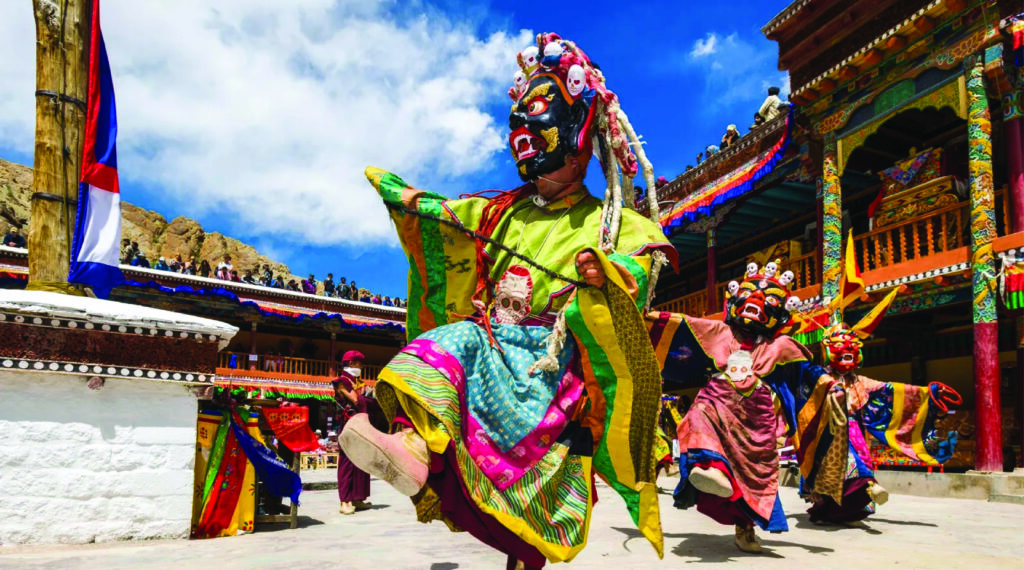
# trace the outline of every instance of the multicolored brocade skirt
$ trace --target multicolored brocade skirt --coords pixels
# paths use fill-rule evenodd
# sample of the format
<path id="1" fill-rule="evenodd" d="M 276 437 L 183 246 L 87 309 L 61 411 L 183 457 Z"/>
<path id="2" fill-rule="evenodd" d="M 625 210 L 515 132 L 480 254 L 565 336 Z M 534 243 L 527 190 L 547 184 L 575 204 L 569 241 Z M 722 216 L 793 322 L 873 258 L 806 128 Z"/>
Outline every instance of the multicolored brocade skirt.
<path id="1" fill-rule="evenodd" d="M 458 474 L 468 507 L 476 510 L 472 520 L 486 519 L 486 526 L 500 525 L 517 539 L 505 542 L 493 531 L 484 537 L 467 527 L 476 537 L 528 563 L 539 554 L 551 561 L 569 561 L 584 547 L 591 505 L 591 444 L 573 447 L 573 416 L 583 392 L 583 380 L 573 369 L 574 344 L 568 342 L 559 359 L 559 371 L 529 375 L 528 368 L 546 352 L 545 340 L 550 330 L 544 327 L 494 325 L 493 334 L 502 351 L 492 347 L 483 328 L 468 321 L 438 327 L 416 338 L 386 366 L 378 377 L 377 396 L 389 419 L 403 413 L 427 442 L 432 454 L 432 471 L 448 457 L 455 463 L 443 467 Z M 432 488 L 433 473 L 426 489 L 414 498 L 420 521 L 442 520 L 455 530 L 463 530 L 445 514 L 445 495 L 441 488 Z M 522 552 L 525 545 L 537 550 L 534 557 Z"/>

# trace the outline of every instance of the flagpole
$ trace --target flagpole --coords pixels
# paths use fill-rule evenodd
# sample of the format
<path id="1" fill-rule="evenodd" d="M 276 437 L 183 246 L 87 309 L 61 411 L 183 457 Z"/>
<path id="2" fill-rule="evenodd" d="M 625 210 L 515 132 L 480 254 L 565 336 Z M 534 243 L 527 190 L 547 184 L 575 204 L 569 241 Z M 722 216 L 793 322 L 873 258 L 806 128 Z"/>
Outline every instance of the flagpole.
<path id="1" fill-rule="evenodd" d="M 89 73 L 91 0 L 32 0 L 37 34 L 36 117 L 33 190 L 28 240 L 29 289 L 74 292 L 79 290 L 67 283 L 71 241 L 78 195 Z"/>

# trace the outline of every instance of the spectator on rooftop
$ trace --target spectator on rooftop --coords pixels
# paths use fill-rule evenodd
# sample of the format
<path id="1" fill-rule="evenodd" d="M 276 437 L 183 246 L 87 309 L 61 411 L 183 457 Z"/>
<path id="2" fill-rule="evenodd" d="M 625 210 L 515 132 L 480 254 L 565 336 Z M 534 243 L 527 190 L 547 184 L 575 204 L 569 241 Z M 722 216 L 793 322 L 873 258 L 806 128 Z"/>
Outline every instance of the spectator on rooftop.
<path id="1" fill-rule="evenodd" d="M 306 293 L 315 295 L 317 290 L 317 283 L 315 279 L 313 274 L 310 274 L 308 278 L 302 280 L 302 291 Z"/>
<path id="2" fill-rule="evenodd" d="M 326 277 L 323 282 L 323 292 L 324 296 L 329 297 L 334 297 L 336 288 L 333 278 L 333 273 L 328 273 Z"/>
<path id="3" fill-rule="evenodd" d="M 150 263 L 146 257 L 145 253 L 140 251 L 141 252 L 137 252 L 131 262 L 131 266 L 139 267 L 150 268 Z"/>
<path id="4" fill-rule="evenodd" d="M 9 232 L 3 237 L 3 245 L 10 247 L 21 248 L 25 248 L 27 244 L 25 237 L 20 232 L 19 228 L 11 225 Z"/>
<path id="5" fill-rule="evenodd" d="M 383 297 L 382 305 L 385 306 L 394 306 L 393 302 L 391 301 L 390 297 L 386 296 Z"/>
<path id="6" fill-rule="evenodd" d="M 120 259 L 120 264 L 130 264 L 134 257 L 135 252 L 132 248 L 130 239 L 125 238 L 121 240 Z"/>
<path id="7" fill-rule="evenodd" d="M 285 286 L 283 280 L 280 275 L 276 275 L 278 276 L 274 276 L 270 283 L 269 287 L 280 289 L 284 289 Z"/>
<path id="8" fill-rule="evenodd" d="M 740 139 L 740 135 L 735 124 L 730 124 L 727 129 L 721 140 L 721 148 L 725 149 L 735 144 Z"/>
<path id="9" fill-rule="evenodd" d="M 349 299 L 353 301 L 360 301 L 360 292 L 356 283 L 353 279 L 350 284 L 350 294 Z"/>
<path id="10" fill-rule="evenodd" d="M 166 261 L 165 257 L 160 256 L 156 264 L 152 268 L 157 270 L 166 271 L 170 271 L 170 268 Z"/>
<path id="11" fill-rule="evenodd" d="M 700 165 L 703 161 L 704 156 L 703 152 L 697 154 L 696 161 L 697 165 Z"/>
<path id="12" fill-rule="evenodd" d="M 300 290 L 299 286 L 294 279 L 290 279 L 285 288 L 286 290 L 299 292 Z"/>
<path id="13" fill-rule="evenodd" d="M 238 271 L 232 269 L 230 273 L 229 280 L 233 282 L 241 282 L 241 280 L 238 274 Z"/>
<path id="14" fill-rule="evenodd" d="M 268 264 L 264 264 L 262 271 L 262 284 L 266 286 L 272 286 L 273 280 L 273 273 L 271 268 Z"/>
<path id="15" fill-rule="evenodd" d="M 768 88 L 768 95 L 760 108 L 758 112 L 764 119 L 765 123 L 770 122 L 781 114 L 789 105 L 781 100 L 779 96 L 781 89 L 773 86 Z"/>
<path id="16" fill-rule="evenodd" d="M 195 256 L 190 256 L 189 261 L 184 264 L 182 269 L 182 273 L 188 275 L 196 275 L 197 271 L 197 264 Z"/>
<path id="17" fill-rule="evenodd" d="M 359 291 L 359 301 L 366 303 L 372 303 L 372 297 L 367 290 L 364 289 Z"/>
<path id="18" fill-rule="evenodd" d="M 708 159 L 719 152 L 720 150 L 718 146 L 713 144 L 708 146 L 705 150 L 705 154 Z"/>
<path id="19" fill-rule="evenodd" d="M 203 259 L 200 263 L 198 270 L 198 276 L 209 278 L 212 272 L 211 267 L 207 260 Z"/>
<path id="20" fill-rule="evenodd" d="M 337 297 L 343 299 L 349 299 L 351 294 L 350 286 L 347 283 L 345 277 L 342 277 L 339 284 L 337 288 Z"/>
<path id="21" fill-rule="evenodd" d="M 241 280 L 241 282 L 253 285 L 258 285 L 257 281 L 253 275 L 253 270 L 246 270 L 244 275 Z"/>
<path id="22" fill-rule="evenodd" d="M 227 280 L 229 280 L 232 269 L 233 271 L 233 266 L 231 262 L 231 255 L 225 254 L 222 261 L 217 265 L 217 278 Z"/>
<path id="23" fill-rule="evenodd" d="M 765 122 L 764 117 L 758 112 L 754 112 L 754 121 L 750 128 L 750 130 L 756 129 L 762 126 Z"/>
<path id="24" fill-rule="evenodd" d="M 176 254 L 175 257 L 168 262 L 169 270 L 178 273 L 182 271 L 184 264 L 180 254 Z"/>

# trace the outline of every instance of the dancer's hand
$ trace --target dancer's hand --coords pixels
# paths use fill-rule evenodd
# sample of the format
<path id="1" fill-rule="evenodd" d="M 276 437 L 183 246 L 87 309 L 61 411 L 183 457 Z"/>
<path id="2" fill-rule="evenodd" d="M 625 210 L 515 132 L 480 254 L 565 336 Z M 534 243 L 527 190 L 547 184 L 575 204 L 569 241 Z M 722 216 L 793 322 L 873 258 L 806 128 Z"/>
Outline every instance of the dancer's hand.
<path id="1" fill-rule="evenodd" d="M 578 273 L 587 284 L 599 288 L 604 286 L 606 279 L 604 269 L 600 262 L 594 253 L 590 251 L 583 251 L 577 256 L 576 263 L 576 268 Z"/>

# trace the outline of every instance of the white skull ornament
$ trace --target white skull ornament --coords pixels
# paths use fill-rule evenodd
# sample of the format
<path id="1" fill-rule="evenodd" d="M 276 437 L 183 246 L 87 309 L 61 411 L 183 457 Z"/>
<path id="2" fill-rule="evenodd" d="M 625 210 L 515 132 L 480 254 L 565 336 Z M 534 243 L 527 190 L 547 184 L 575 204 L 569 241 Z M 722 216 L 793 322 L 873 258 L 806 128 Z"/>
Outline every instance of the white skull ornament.
<path id="1" fill-rule="evenodd" d="M 585 70 L 579 64 L 573 64 L 570 68 L 567 74 L 567 88 L 570 94 L 574 97 L 578 96 L 583 91 L 586 86 Z"/>
<path id="2" fill-rule="evenodd" d="M 527 79 L 523 71 L 519 70 L 514 75 L 513 79 L 514 89 L 517 97 L 521 97 L 525 90 L 528 84 Z"/>
<path id="3" fill-rule="evenodd" d="M 778 281 L 782 286 L 787 286 L 794 281 L 795 275 L 792 271 L 786 270 L 788 271 L 783 272 Z"/>
<path id="4" fill-rule="evenodd" d="M 519 324 L 530 312 L 530 305 L 532 294 L 532 280 L 528 269 L 519 265 L 511 265 L 502 277 L 496 287 L 495 306 L 495 320 L 502 324 Z"/>
<path id="5" fill-rule="evenodd" d="M 794 296 L 790 296 L 787 300 L 784 307 L 787 311 L 792 312 L 796 310 L 799 306 L 801 301 L 798 297 Z"/>
<path id="6" fill-rule="evenodd" d="M 735 296 L 739 289 L 739 285 L 737 281 L 733 280 L 728 283 L 727 288 L 730 297 Z"/>
<path id="7" fill-rule="evenodd" d="M 774 277 L 778 270 L 778 265 L 774 262 L 770 262 L 765 265 L 764 272 L 764 276 L 770 278 Z"/>
<path id="8" fill-rule="evenodd" d="M 528 76 L 539 66 L 539 49 L 535 46 L 531 46 L 524 49 L 519 55 L 519 62 L 525 74 Z"/>
<path id="9" fill-rule="evenodd" d="M 751 262 L 747 264 L 746 269 L 746 277 L 752 277 L 758 274 L 758 268 L 756 263 Z"/>

